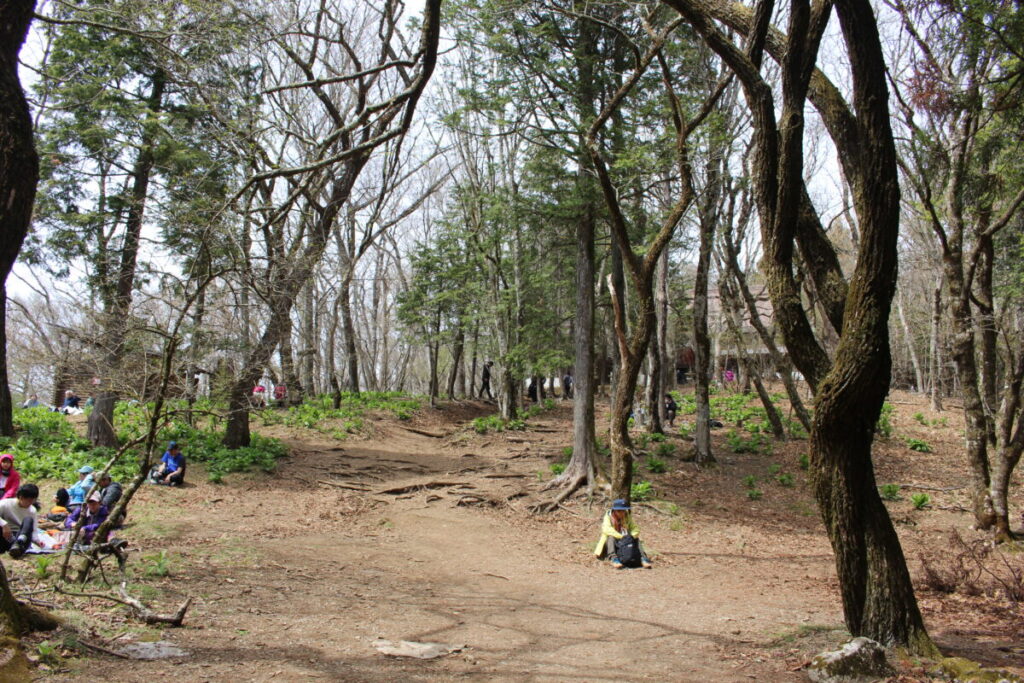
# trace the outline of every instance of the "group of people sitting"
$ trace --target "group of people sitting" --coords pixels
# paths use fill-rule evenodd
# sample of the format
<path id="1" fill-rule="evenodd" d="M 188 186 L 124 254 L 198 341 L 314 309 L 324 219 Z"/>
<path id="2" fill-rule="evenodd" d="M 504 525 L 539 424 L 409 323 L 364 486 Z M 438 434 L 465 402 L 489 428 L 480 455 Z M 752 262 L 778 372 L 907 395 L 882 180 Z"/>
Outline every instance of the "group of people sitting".
<path id="1" fill-rule="evenodd" d="M 21 478 L 14 466 L 14 455 L 0 453 L 0 554 L 6 552 L 16 559 L 32 549 L 36 552 L 52 552 L 60 549 L 69 538 L 72 530 L 79 528 L 79 542 L 84 545 L 91 544 L 98 528 L 108 519 L 123 494 L 123 487 L 105 471 L 94 477 L 95 471 L 92 466 L 84 465 L 77 470 L 78 479 L 70 486 L 59 488 L 54 496 L 53 505 L 48 513 L 42 514 L 39 509 L 39 487 L 34 483 L 21 484 Z M 179 445 L 172 440 L 157 466 L 150 473 L 150 481 L 157 484 L 180 487 L 184 482 L 186 462 Z M 121 510 L 112 528 L 121 528 L 126 513 Z"/>
<path id="2" fill-rule="evenodd" d="M 58 412 L 68 415 L 76 415 L 84 413 L 84 409 L 94 405 L 94 398 L 90 395 L 83 403 L 80 397 L 74 391 L 70 389 L 65 391 L 64 397 L 63 401 L 59 407 L 51 407 L 48 405 L 44 406 L 54 412 Z M 32 393 L 21 405 L 22 408 L 35 408 L 45 405 L 39 401 L 37 394 Z"/>

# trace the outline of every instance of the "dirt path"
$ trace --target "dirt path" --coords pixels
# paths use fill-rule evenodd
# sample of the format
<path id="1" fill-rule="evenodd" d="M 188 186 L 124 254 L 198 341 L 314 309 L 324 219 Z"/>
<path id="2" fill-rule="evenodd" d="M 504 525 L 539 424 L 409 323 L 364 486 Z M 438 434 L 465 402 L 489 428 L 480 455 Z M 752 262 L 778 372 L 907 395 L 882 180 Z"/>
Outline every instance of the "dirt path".
<path id="1" fill-rule="evenodd" d="M 96 678 L 150 682 L 168 674 L 181 681 L 230 680 L 440 680 L 469 677 L 490 680 L 550 680 L 801 681 L 806 677 L 796 670 L 810 652 L 840 640 L 842 625 L 831 552 L 814 517 L 793 512 L 807 505 L 807 492 L 793 489 L 777 508 L 688 498 L 676 516 L 641 507 L 636 515 L 657 563 L 654 570 L 615 571 L 590 557 L 602 509 L 581 503 L 548 518 L 528 517 L 518 492 L 536 489 L 537 473 L 568 440 L 564 411 L 531 422 L 532 431 L 480 437 L 439 416 L 412 426 L 437 438 L 410 431 L 404 423 L 381 420 L 369 438 L 341 442 L 292 438 L 293 453 L 274 475 L 250 474 L 218 487 L 201 481 L 183 490 L 146 489 L 138 506 L 136 534 L 144 548 L 170 547 L 173 575 L 160 583 L 168 606 L 186 594 L 197 597 L 185 628 L 164 631 L 164 637 L 192 653 L 182 660 L 131 662 L 109 659 L 80 660 L 77 669 L 56 679 Z M 429 661 L 382 656 L 370 644 L 377 638 L 437 642 L 465 646 L 460 653 Z M 732 463 L 725 462 L 720 471 L 698 476 L 682 465 L 665 483 L 685 492 L 688 487 L 724 485 Z M 387 495 L 381 490 L 438 482 L 446 485 Z M 128 629 L 122 639 L 158 637 Z M 111 627 L 117 627 L 118 611 L 111 609 Z"/>

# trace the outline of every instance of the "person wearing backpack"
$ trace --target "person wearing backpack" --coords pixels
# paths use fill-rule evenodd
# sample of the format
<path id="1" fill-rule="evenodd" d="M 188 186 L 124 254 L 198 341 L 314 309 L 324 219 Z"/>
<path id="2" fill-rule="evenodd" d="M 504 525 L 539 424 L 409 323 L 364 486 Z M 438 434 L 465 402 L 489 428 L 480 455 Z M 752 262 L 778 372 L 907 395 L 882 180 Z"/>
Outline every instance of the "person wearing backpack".
<path id="1" fill-rule="evenodd" d="M 639 528 L 630 514 L 631 506 L 623 499 L 615 499 L 603 518 L 600 539 L 593 553 L 599 559 L 608 558 L 615 569 L 621 569 L 629 567 L 638 567 L 651 568 L 652 563 L 640 545 L 639 536 Z"/>

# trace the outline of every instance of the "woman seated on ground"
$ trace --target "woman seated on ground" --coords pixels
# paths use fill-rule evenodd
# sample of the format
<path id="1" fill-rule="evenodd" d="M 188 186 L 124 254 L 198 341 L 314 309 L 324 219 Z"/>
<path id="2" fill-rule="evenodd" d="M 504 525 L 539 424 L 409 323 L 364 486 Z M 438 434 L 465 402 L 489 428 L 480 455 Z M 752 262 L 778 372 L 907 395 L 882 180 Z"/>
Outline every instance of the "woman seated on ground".
<path id="1" fill-rule="evenodd" d="M 69 497 L 68 509 L 72 511 L 82 506 L 85 500 L 85 497 L 89 490 L 93 487 L 94 481 L 92 474 L 94 470 L 91 466 L 85 465 L 78 470 L 78 481 L 67 488 L 67 492 Z"/>
<path id="2" fill-rule="evenodd" d="M 47 521 L 52 522 L 63 523 L 69 514 L 69 507 L 70 497 L 66 488 L 59 488 L 56 493 L 53 500 L 54 504 L 45 517 Z"/>
<path id="3" fill-rule="evenodd" d="M 20 485 L 20 475 L 13 467 L 13 455 L 7 453 L 0 455 L 0 491 L 0 499 L 12 498 L 16 496 L 16 493 Z"/>
<path id="4" fill-rule="evenodd" d="M 108 509 L 101 504 L 101 495 L 95 491 L 89 498 L 84 507 L 80 507 L 70 514 L 64 523 L 65 529 L 73 530 L 79 519 L 82 518 L 82 525 L 80 535 L 80 542 L 86 544 L 91 543 L 94 535 L 99 526 L 105 521 L 108 515 Z"/>
<path id="5" fill-rule="evenodd" d="M 616 543 L 628 534 L 635 539 L 639 553 L 639 564 L 645 568 L 649 568 L 653 565 L 639 543 L 639 530 L 630 513 L 631 508 L 624 499 L 616 499 L 603 518 L 600 540 L 595 548 L 594 553 L 598 559 L 606 558 L 610 560 L 613 567 L 617 569 L 621 569 L 627 566 L 619 556 L 619 550 Z"/>

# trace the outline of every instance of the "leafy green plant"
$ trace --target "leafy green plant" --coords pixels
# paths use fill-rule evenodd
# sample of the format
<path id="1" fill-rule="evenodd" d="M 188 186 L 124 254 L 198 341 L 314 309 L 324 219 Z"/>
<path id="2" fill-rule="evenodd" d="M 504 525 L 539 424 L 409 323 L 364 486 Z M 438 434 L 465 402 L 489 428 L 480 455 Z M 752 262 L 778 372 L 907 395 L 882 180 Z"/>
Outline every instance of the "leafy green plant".
<path id="1" fill-rule="evenodd" d="M 562 449 L 562 458 L 567 461 L 572 457 L 574 450 L 573 446 L 567 446 Z"/>
<path id="2" fill-rule="evenodd" d="M 750 489 L 755 488 L 757 484 L 757 477 L 754 475 L 747 475 L 743 480 L 744 486 Z"/>
<path id="3" fill-rule="evenodd" d="M 798 460 L 798 464 L 801 470 L 808 470 L 810 465 L 809 455 L 806 453 L 804 453 L 799 456 Z"/>
<path id="4" fill-rule="evenodd" d="M 667 472 L 667 463 L 663 460 L 653 456 L 649 456 L 646 460 L 646 465 L 649 471 L 656 474 Z"/>
<path id="5" fill-rule="evenodd" d="M 545 398 L 542 403 L 544 411 L 551 411 L 555 409 L 556 403 L 554 399 L 550 398 Z"/>
<path id="6" fill-rule="evenodd" d="M 773 450 L 770 438 L 761 433 L 750 434 L 749 438 L 744 438 L 740 432 L 735 429 L 731 429 L 725 436 L 731 450 L 735 453 L 769 453 Z"/>
<path id="7" fill-rule="evenodd" d="M 768 466 L 768 473 L 773 476 L 777 474 L 781 471 L 782 466 L 778 463 L 774 463 Z"/>
<path id="8" fill-rule="evenodd" d="M 499 415 L 493 415 L 489 416 L 475 418 L 472 422 L 472 426 L 475 431 L 480 434 L 485 434 L 490 431 L 500 432 L 504 430 L 506 426 L 505 422 Z"/>
<path id="9" fill-rule="evenodd" d="M 675 453 L 676 445 L 670 442 L 663 442 L 658 444 L 655 452 L 658 457 L 670 457 Z"/>
<path id="10" fill-rule="evenodd" d="M 680 506 L 675 503 L 669 503 L 667 510 L 670 515 L 675 516 L 680 513 Z"/>
<path id="11" fill-rule="evenodd" d="M 669 523 L 669 527 L 671 531 L 680 531 L 683 529 L 684 525 L 683 521 L 680 519 L 674 519 Z"/>
<path id="12" fill-rule="evenodd" d="M 666 441 L 666 435 L 662 433 L 653 432 L 655 433 L 648 433 L 647 435 L 650 441 L 659 443 Z"/>
<path id="13" fill-rule="evenodd" d="M 912 416 L 914 420 L 918 422 L 923 425 L 927 425 L 927 421 L 923 413 L 917 412 Z"/>
<path id="14" fill-rule="evenodd" d="M 52 667 L 60 665 L 61 658 L 58 652 L 57 645 L 47 640 L 37 644 L 36 648 L 40 662 Z"/>
<path id="15" fill-rule="evenodd" d="M 170 574 L 170 561 L 168 556 L 166 550 L 161 550 L 158 554 L 152 555 L 146 558 L 149 562 L 149 566 L 147 567 L 145 572 L 147 576 L 165 577 Z"/>
<path id="16" fill-rule="evenodd" d="M 880 415 L 876 424 L 876 432 L 884 438 L 890 438 L 894 432 L 894 428 L 892 422 L 892 418 L 894 411 L 894 406 L 886 401 L 881 408 Z"/>
<path id="17" fill-rule="evenodd" d="M 899 484 L 891 484 L 884 484 L 879 487 L 881 497 L 885 500 L 894 501 L 899 500 L 899 492 L 901 488 Z"/>
<path id="18" fill-rule="evenodd" d="M 794 484 L 794 479 L 792 474 L 786 473 L 782 473 L 776 476 L 776 480 L 780 486 L 787 487 L 792 487 Z"/>
<path id="19" fill-rule="evenodd" d="M 926 442 L 920 439 L 914 438 L 908 438 L 906 442 L 910 450 L 923 453 L 932 453 L 932 447 Z"/>
<path id="20" fill-rule="evenodd" d="M 686 439 L 690 438 L 694 427 L 691 423 L 684 422 L 680 424 L 679 433 L 682 438 Z"/>
<path id="21" fill-rule="evenodd" d="M 631 485 L 631 501 L 645 501 L 650 499 L 654 496 L 654 491 L 652 483 L 648 481 L 641 481 Z"/>
<path id="22" fill-rule="evenodd" d="M 562 463 L 550 463 L 549 468 L 554 475 L 560 475 L 564 472 L 566 468 L 566 464 Z"/>
<path id="23" fill-rule="evenodd" d="M 49 573 L 48 569 L 53 560 L 53 556 L 41 555 L 35 558 L 35 569 L 36 577 L 40 579 L 45 579 Z"/>
<path id="24" fill-rule="evenodd" d="M 758 489 L 754 488 L 747 491 L 747 497 L 751 500 L 759 500 L 763 495 L 762 491 Z"/>
<path id="25" fill-rule="evenodd" d="M 640 450 L 646 449 L 646 448 L 650 439 L 650 433 L 643 432 L 638 435 L 636 440 L 636 444 Z"/>
<path id="26" fill-rule="evenodd" d="M 526 424 L 525 420 L 521 419 L 513 419 L 508 421 L 506 426 L 508 430 L 518 431 L 522 431 L 526 429 Z"/>
<path id="27" fill-rule="evenodd" d="M 922 510 L 930 504 L 931 500 L 930 496 L 925 493 L 917 493 L 911 495 L 911 501 L 915 509 Z"/>

